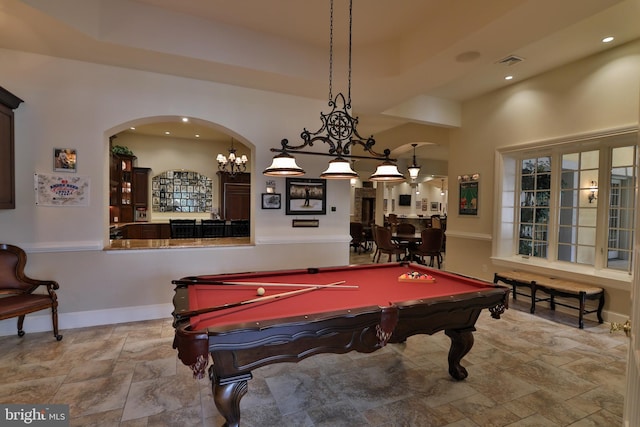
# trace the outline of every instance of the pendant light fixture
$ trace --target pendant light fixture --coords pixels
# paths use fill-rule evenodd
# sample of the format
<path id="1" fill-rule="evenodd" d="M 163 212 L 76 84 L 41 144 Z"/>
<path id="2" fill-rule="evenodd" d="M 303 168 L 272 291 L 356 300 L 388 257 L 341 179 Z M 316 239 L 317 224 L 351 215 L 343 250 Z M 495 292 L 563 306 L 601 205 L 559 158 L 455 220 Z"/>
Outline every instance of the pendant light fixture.
<path id="1" fill-rule="evenodd" d="M 234 147 L 234 141 L 232 137 L 231 142 L 231 148 L 228 149 L 229 153 L 228 157 L 224 155 L 219 153 L 216 158 L 218 165 L 218 169 L 231 175 L 234 176 L 238 173 L 245 172 L 248 159 L 246 155 L 238 156 L 236 154 L 236 150 Z"/>
<path id="2" fill-rule="evenodd" d="M 334 157 L 329 166 L 319 177 L 328 179 L 352 179 L 358 177 L 347 159 L 373 159 L 384 160 L 370 178 L 371 181 L 399 182 L 405 179 L 390 156 L 390 150 L 385 149 L 383 154 L 375 152 L 372 147 L 375 143 L 374 137 L 364 138 L 357 131 L 358 118 L 354 118 L 350 113 L 351 105 L 351 77 L 352 25 L 352 0 L 349 1 L 348 83 L 348 91 L 347 98 L 340 92 L 333 98 L 332 88 L 333 66 L 333 0 L 331 0 L 330 5 L 329 91 L 329 100 L 328 104 L 333 110 L 327 114 L 321 113 L 322 126 L 317 132 L 312 133 L 305 128 L 301 134 L 302 143 L 298 145 L 290 145 L 286 138 L 281 141 L 282 148 L 271 148 L 272 152 L 280 153 L 273 158 L 272 165 L 262 172 L 267 176 L 299 176 L 305 173 L 303 169 L 297 165 L 295 159 L 292 154 L 308 154 Z M 302 151 L 307 147 L 311 147 L 317 140 L 328 145 L 328 153 Z M 361 146 L 368 156 L 351 155 L 351 147 L 356 145 Z"/>
<path id="3" fill-rule="evenodd" d="M 418 164 L 417 166 L 416 158 L 415 149 L 418 144 L 415 143 L 411 144 L 413 148 L 413 161 L 412 165 L 408 167 L 408 172 L 412 180 L 416 180 L 419 174 L 421 168 Z"/>

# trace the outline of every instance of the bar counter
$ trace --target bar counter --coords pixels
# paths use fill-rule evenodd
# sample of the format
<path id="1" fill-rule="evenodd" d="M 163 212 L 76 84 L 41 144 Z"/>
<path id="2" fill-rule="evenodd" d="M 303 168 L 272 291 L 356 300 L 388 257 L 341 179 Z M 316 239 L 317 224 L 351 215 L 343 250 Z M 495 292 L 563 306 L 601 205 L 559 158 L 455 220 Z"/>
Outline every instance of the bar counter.
<path id="1" fill-rule="evenodd" d="M 131 250 L 185 248 L 214 247 L 215 246 L 236 246 L 251 245 L 250 237 L 222 237 L 220 238 L 207 238 L 185 239 L 116 239 L 110 240 L 109 245 L 104 248 L 106 250 Z"/>

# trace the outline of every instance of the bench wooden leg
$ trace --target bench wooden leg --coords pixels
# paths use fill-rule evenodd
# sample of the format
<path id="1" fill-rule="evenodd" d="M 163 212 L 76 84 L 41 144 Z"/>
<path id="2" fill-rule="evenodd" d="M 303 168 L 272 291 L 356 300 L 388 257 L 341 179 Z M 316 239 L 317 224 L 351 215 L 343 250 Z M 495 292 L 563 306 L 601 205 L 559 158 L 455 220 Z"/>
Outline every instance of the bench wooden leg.
<path id="1" fill-rule="evenodd" d="M 579 295 L 579 327 L 580 329 L 584 329 L 584 324 L 583 320 L 586 304 L 586 293 L 584 292 L 580 292 Z"/>
<path id="2" fill-rule="evenodd" d="M 598 308 L 597 311 L 597 317 L 600 324 L 604 323 L 603 322 L 602 312 L 604 305 L 605 301 L 604 294 L 604 290 L 600 295 Z"/>
<path id="3" fill-rule="evenodd" d="M 532 281 L 530 285 L 531 295 L 531 300 L 530 313 L 533 314 L 535 313 L 536 293 L 537 291 L 536 281 Z"/>

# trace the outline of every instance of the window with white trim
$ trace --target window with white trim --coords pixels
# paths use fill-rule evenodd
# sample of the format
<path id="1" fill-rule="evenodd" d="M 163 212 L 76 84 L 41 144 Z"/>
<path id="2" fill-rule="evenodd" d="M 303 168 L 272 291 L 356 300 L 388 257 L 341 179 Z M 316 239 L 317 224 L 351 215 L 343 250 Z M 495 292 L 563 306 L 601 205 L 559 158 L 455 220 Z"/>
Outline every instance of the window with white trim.
<path id="1" fill-rule="evenodd" d="M 538 263 L 570 263 L 578 268 L 583 267 L 631 272 L 632 262 L 637 164 L 637 129 L 567 141 L 552 141 L 527 148 L 502 152 L 502 184 L 500 221 L 495 255 L 501 258 L 535 258 Z"/>

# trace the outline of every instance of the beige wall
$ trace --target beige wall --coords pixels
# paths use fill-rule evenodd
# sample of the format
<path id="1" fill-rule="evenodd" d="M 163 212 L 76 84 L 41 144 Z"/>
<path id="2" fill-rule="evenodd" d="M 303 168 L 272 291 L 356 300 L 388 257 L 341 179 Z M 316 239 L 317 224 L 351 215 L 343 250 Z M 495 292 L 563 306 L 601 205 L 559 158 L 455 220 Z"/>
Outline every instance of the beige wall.
<path id="1" fill-rule="evenodd" d="M 492 237 L 494 233 L 494 185 L 496 165 L 495 156 L 498 148 L 584 134 L 592 132 L 638 125 L 640 92 L 640 42 L 636 41 L 525 81 L 510 84 L 505 88 L 477 98 L 463 104 L 462 128 L 451 131 L 449 174 L 449 206 L 446 269 L 490 281 L 497 268 L 492 262 Z M 479 213 L 477 217 L 461 217 L 457 214 L 456 203 L 459 192 L 456 183 L 457 175 L 480 173 Z M 626 289 L 609 289 L 606 309 L 614 313 L 628 314 L 628 283 Z"/>
<path id="2" fill-rule="evenodd" d="M 15 113 L 16 209 L 0 211 L 0 235 L 3 242 L 24 247 L 28 254 L 27 274 L 39 278 L 54 279 L 60 282 L 59 300 L 60 328 L 65 328 L 171 316 L 172 280 L 191 274 L 291 268 L 305 266 L 347 265 L 349 257 L 349 183 L 344 181 L 327 182 L 327 214 L 319 216 L 320 228 L 291 228 L 292 216 L 285 215 L 285 210 L 260 210 L 260 194 L 266 187 L 267 178 L 260 173 L 272 162 L 269 148 L 278 146 L 282 138 L 296 139 L 303 128 L 316 128 L 319 111 L 326 107 L 326 101 L 317 101 L 183 78 L 0 49 L 2 69 L 2 86 L 24 100 Z M 251 151 L 253 230 L 252 245 L 244 247 L 115 252 L 102 250 L 108 242 L 108 217 L 109 137 L 149 117 L 174 117 L 189 116 L 216 125 L 241 139 Z M 77 174 L 90 179 L 90 202 L 88 207 L 36 207 L 33 186 L 33 173 L 53 173 L 53 147 L 76 148 L 78 153 Z M 298 160 L 310 177 L 317 177 L 326 167 L 326 159 L 307 156 Z M 50 330 L 50 317 L 31 315 L 25 325 L 28 330 Z M 15 333 L 15 320 L 0 321 L 0 335 Z M 285 179 L 275 178 L 277 192 L 285 193 Z"/>

